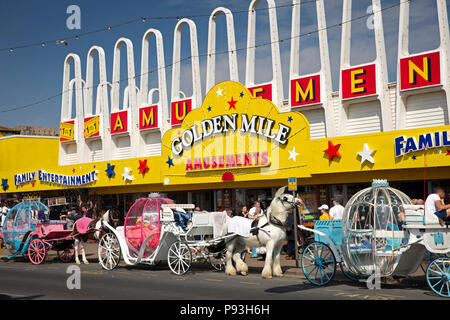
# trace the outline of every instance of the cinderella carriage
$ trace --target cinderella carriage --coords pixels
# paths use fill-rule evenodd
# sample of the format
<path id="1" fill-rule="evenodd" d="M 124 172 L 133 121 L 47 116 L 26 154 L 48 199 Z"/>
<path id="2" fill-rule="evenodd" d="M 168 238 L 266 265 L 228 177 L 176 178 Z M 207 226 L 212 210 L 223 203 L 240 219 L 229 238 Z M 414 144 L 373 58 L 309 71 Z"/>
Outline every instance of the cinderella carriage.
<path id="1" fill-rule="evenodd" d="M 109 270 L 116 268 L 122 258 L 127 265 L 144 264 L 154 266 L 165 260 L 173 274 L 182 275 L 188 272 L 193 261 L 207 260 L 217 270 L 223 269 L 225 264 L 225 248 L 223 244 L 224 237 L 213 238 L 220 226 L 215 227 L 215 216 L 222 216 L 222 212 L 212 213 L 203 213 L 192 212 L 194 205 L 190 204 L 176 204 L 170 199 L 161 197 L 157 194 L 152 194 L 147 198 L 138 199 L 129 210 L 125 219 L 124 226 L 114 228 L 104 221 L 103 226 L 109 231 L 100 240 L 98 248 L 99 262 L 104 269 Z"/>
<path id="2" fill-rule="evenodd" d="M 374 180 L 371 187 L 361 190 L 352 197 L 346 205 L 342 221 L 320 221 L 312 230 L 303 226 L 298 227 L 315 233 L 315 242 L 311 244 L 305 249 L 302 259 L 302 268 L 307 280 L 316 285 L 325 285 L 331 281 L 339 264 L 344 274 L 349 278 L 355 280 L 367 279 L 373 275 L 381 277 L 386 277 L 394 275 L 407 275 L 415 272 L 424 258 L 427 250 L 439 256 L 431 262 L 426 272 L 427 283 L 433 291 L 442 297 L 450 297 L 450 260 L 448 256 L 450 252 L 450 229 L 446 226 L 441 226 L 436 216 L 431 212 L 426 212 L 423 205 L 412 205 L 411 200 L 402 192 L 389 186 L 387 180 Z"/>
<path id="3" fill-rule="evenodd" d="M 44 260 L 50 249 L 56 250 L 60 260 L 64 262 L 70 262 L 74 255 L 73 245 L 74 241 L 71 235 L 72 230 L 65 229 L 66 221 L 54 220 L 49 220 L 49 208 L 37 200 L 25 200 L 15 206 L 10 210 L 5 218 L 2 231 L 3 241 L 10 254 L 9 257 L 22 256 L 34 264 L 41 264 Z"/>

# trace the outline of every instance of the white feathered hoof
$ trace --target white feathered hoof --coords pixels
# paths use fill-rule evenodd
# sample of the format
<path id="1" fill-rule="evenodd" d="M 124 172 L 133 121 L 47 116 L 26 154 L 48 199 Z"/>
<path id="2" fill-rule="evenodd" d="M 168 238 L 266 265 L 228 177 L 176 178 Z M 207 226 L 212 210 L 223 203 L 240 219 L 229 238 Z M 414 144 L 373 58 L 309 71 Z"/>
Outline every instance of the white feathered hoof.
<path id="1" fill-rule="evenodd" d="M 272 273 L 270 269 L 268 269 L 264 268 L 262 272 L 262 277 L 266 279 L 271 279 L 272 277 Z"/>
<path id="2" fill-rule="evenodd" d="M 82 262 L 85 264 L 89 264 L 90 263 L 86 260 Z"/>
<path id="3" fill-rule="evenodd" d="M 285 275 L 282 273 L 274 273 L 273 276 L 276 277 L 282 277 Z"/>
<path id="4" fill-rule="evenodd" d="M 225 272 L 228 275 L 234 276 L 238 273 L 236 273 L 236 269 L 235 268 L 231 266 L 232 267 L 226 267 Z"/>
<path id="5" fill-rule="evenodd" d="M 241 275 L 246 276 L 248 273 L 248 265 L 246 263 L 242 262 L 238 264 L 237 270 Z"/>
<path id="6" fill-rule="evenodd" d="M 284 275 L 280 267 L 277 271 L 277 269 L 274 269 L 273 274 L 274 277 L 283 277 Z"/>

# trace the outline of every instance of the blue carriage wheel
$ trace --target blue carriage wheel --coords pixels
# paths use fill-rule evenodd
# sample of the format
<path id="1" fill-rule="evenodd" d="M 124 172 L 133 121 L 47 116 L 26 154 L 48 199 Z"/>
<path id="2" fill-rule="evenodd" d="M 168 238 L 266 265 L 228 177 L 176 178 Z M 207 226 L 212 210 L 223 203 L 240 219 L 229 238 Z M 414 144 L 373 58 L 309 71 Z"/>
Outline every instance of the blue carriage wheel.
<path id="1" fill-rule="evenodd" d="M 443 297 L 450 298 L 450 259 L 446 258 L 437 258 L 428 266 L 426 274 L 428 284 L 433 291 L 439 295 Z"/>
<path id="2" fill-rule="evenodd" d="M 302 257 L 302 270 L 308 281 L 315 285 L 321 286 L 327 284 L 331 281 L 335 274 L 336 268 L 336 261 L 333 253 L 329 246 L 323 243 L 319 242 L 314 242 L 307 246 L 304 251 Z"/>

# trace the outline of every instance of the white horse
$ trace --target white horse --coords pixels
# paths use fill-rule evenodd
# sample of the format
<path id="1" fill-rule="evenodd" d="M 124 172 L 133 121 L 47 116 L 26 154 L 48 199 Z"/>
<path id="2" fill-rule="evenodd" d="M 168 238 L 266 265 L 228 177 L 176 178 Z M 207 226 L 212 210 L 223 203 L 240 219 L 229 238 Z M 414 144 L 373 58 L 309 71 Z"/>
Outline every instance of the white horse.
<path id="1" fill-rule="evenodd" d="M 286 187 L 282 187 L 276 192 L 275 196 L 265 214 L 257 220 L 257 226 L 256 230 L 258 233 L 249 237 L 243 237 L 239 235 L 226 242 L 227 253 L 226 251 L 226 265 L 225 272 L 229 275 L 236 275 L 238 271 L 243 275 L 247 275 L 248 271 L 248 266 L 241 258 L 241 252 L 247 248 L 253 248 L 266 246 L 266 255 L 265 264 L 262 273 L 263 278 L 269 279 L 273 276 L 282 277 L 283 273 L 280 264 L 280 255 L 283 242 L 286 237 L 286 230 L 287 218 L 289 213 L 295 213 L 296 206 L 300 204 L 300 200 L 291 194 L 285 193 Z M 236 270 L 232 263 L 232 259 L 235 262 Z M 226 223 L 223 230 L 227 230 Z"/>

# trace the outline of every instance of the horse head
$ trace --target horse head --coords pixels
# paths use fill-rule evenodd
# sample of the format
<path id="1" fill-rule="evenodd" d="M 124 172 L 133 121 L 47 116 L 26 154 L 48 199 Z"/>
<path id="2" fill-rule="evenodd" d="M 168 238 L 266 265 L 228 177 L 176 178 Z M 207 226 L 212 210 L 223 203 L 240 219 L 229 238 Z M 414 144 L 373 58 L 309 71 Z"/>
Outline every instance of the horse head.
<path id="1" fill-rule="evenodd" d="M 120 219 L 119 220 L 120 215 L 120 211 L 116 208 L 113 207 L 105 212 L 103 215 L 101 219 L 106 222 L 110 225 L 115 228 L 119 225 Z"/>
<path id="2" fill-rule="evenodd" d="M 267 211 L 269 221 L 273 223 L 284 227 L 287 223 L 287 218 L 290 213 L 294 213 L 297 206 L 300 205 L 300 200 L 293 195 L 286 192 L 286 186 L 285 186 L 278 189 Z"/>

